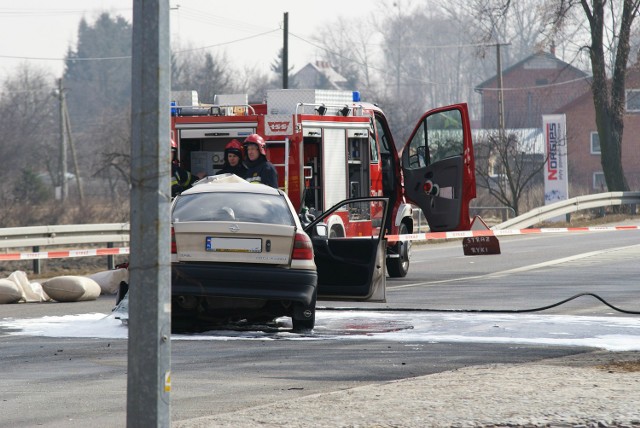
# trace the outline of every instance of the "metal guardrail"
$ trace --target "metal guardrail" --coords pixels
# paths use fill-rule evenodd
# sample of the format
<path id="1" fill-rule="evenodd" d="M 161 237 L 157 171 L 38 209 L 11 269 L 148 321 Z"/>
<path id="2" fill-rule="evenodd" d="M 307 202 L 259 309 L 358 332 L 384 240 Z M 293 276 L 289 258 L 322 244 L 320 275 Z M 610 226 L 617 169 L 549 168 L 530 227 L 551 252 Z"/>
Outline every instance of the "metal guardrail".
<path id="1" fill-rule="evenodd" d="M 606 193 L 585 195 L 562 201 L 534 209 L 524 214 L 492 227 L 492 229 L 524 229 L 546 220 L 566 214 L 582 210 L 603 207 L 621 205 L 631 205 L 640 203 L 640 192 L 610 192 Z"/>
<path id="2" fill-rule="evenodd" d="M 117 242 L 128 243 L 130 239 L 129 223 L 107 223 L 103 224 L 59 225 L 9 228 L 0 229 L 0 250 L 6 251 L 11 248 L 31 248 L 34 253 L 39 252 L 41 246 L 53 246 L 106 243 L 110 249 Z M 40 259 L 33 259 L 33 266 L 34 273 L 40 273 Z M 108 256 L 108 269 L 113 269 L 114 260 L 113 256 Z"/>
<path id="3" fill-rule="evenodd" d="M 497 211 L 501 211 L 501 218 L 503 222 L 508 220 L 508 212 L 512 213 L 513 217 L 515 217 L 515 211 L 512 207 L 502 206 L 470 206 L 469 209 L 470 212 L 486 211 L 487 210 L 491 211 L 493 210 Z"/>

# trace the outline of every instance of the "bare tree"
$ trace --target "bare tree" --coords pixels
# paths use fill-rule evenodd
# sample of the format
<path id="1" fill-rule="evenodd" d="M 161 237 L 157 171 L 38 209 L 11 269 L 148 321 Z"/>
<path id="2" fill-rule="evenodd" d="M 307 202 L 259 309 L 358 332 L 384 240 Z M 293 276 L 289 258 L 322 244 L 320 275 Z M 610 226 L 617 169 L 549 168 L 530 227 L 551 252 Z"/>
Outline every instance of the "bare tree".
<path id="1" fill-rule="evenodd" d="M 235 72 L 234 86 L 238 93 L 247 93 L 250 102 L 263 102 L 266 98 L 266 93 L 268 89 L 275 89 L 282 86 L 274 86 L 274 82 L 268 73 L 264 73 L 256 66 L 250 67 L 246 66 L 236 73 Z"/>
<path id="2" fill-rule="evenodd" d="M 546 159 L 542 151 L 542 146 L 534 136 L 526 135 L 527 129 L 520 132 L 510 132 L 506 134 L 499 131 L 489 131 L 482 135 L 478 135 L 475 139 L 476 177 L 478 187 L 483 188 L 500 203 L 513 209 L 517 217 L 520 211 L 521 199 L 537 184 L 541 184 L 543 177 L 541 172 L 544 167 Z"/>
<path id="3" fill-rule="evenodd" d="M 502 64 L 507 67 L 532 53 L 542 40 L 541 33 L 544 26 L 542 19 L 544 10 L 540 8 L 540 0 L 520 0 L 516 1 L 504 0 L 447 0 L 441 2 L 443 9 L 447 11 L 448 16 L 460 21 L 470 20 L 472 24 L 465 27 L 471 39 L 478 43 L 477 52 L 481 58 L 493 54 L 492 46 L 496 43 L 508 44 L 508 49 L 502 50 Z M 495 63 L 488 65 L 487 73 L 495 74 Z"/>
<path id="4" fill-rule="evenodd" d="M 609 191 L 629 191 L 622 164 L 622 143 L 624 128 L 624 118 L 626 98 L 625 87 L 626 70 L 629 64 L 631 35 L 635 18 L 639 15 L 640 0 L 609 1 L 605 0 L 557 0 L 552 3 L 552 13 L 551 30 L 561 29 L 570 21 L 579 17 L 586 18 L 589 26 L 589 41 L 582 47 L 589 55 L 593 76 L 592 91 L 596 115 L 596 121 L 601 147 L 601 162 L 607 186 Z M 609 63 L 612 71 L 607 73 Z"/>
<path id="5" fill-rule="evenodd" d="M 199 49 L 187 48 L 175 50 L 172 56 L 172 90 L 197 90 L 200 101 L 212 103 L 216 94 L 230 93 L 234 92 L 232 77 L 234 73 L 226 56 L 224 53 L 214 55 Z"/>
<path id="6" fill-rule="evenodd" d="M 345 77 L 352 88 L 357 88 L 365 92 L 373 85 L 373 77 L 374 71 L 372 42 L 376 41 L 374 34 L 374 26 L 366 19 L 360 19 L 354 22 L 339 16 L 336 22 L 332 22 L 319 30 L 317 36 L 314 37 L 314 41 L 320 50 L 318 54 L 321 59 L 330 63 L 341 75 Z"/>
<path id="7" fill-rule="evenodd" d="M 57 112 L 57 103 L 53 93 L 55 86 L 55 81 L 52 74 L 43 70 L 25 63 L 17 68 L 14 74 L 10 75 L 2 84 L 0 102 L 0 114 L 3 118 L 0 122 L 0 134 L 3 138 L 3 142 L 0 146 L 0 154 L 5 164 L 12 167 L 1 170 L 0 176 L 5 184 L 16 178 L 17 172 L 25 168 L 35 171 L 46 171 L 49 166 L 58 172 L 59 150 L 59 122 Z"/>

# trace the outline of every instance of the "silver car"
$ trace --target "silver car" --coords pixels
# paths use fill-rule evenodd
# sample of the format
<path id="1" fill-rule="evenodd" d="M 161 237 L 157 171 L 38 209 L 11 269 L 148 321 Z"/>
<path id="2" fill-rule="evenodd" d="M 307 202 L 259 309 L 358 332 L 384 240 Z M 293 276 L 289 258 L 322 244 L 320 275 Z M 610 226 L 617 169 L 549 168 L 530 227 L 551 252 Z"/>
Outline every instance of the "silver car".
<path id="1" fill-rule="evenodd" d="M 232 174 L 205 178 L 175 198 L 171 207 L 172 237 L 172 321 L 175 330 L 196 330 L 216 324 L 244 321 L 251 323 L 269 321 L 282 316 L 291 317 L 294 332 L 310 330 L 315 326 L 316 301 L 322 292 L 327 300 L 385 301 L 384 238 L 387 199 L 382 198 L 360 198 L 343 201 L 327 211 L 304 228 L 290 200 L 284 192 L 261 184 L 251 184 Z M 342 227 L 339 233 L 332 233 L 336 226 Z"/>
<path id="2" fill-rule="evenodd" d="M 264 185 L 251 184 L 234 176 L 221 178 L 216 176 L 207 178 L 175 198 L 172 207 L 172 298 L 174 323 L 187 322 L 196 318 L 227 321 L 244 320 L 251 321 L 264 321 L 283 316 L 291 316 L 294 330 L 312 329 L 315 321 L 317 275 L 311 240 L 304 231 L 291 203 L 283 192 Z"/>

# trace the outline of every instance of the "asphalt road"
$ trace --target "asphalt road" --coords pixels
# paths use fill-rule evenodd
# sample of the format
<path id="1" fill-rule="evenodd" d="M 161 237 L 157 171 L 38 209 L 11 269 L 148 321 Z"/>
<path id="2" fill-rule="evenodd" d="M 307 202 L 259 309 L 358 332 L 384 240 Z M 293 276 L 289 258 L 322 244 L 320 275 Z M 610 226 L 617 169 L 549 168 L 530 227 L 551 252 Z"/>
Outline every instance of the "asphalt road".
<path id="1" fill-rule="evenodd" d="M 172 420 L 176 421 L 217 414 L 324 392 L 338 391 L 389 380 L 403 379 L 472 366 L 500 363 L 520 363 L 593 352 L 593 348 L 510 343 L 416 342 L 353 338 L 348 331 L 320 340 L 281 340 L 270 336 L 262 340 L 246 340 L 231 333 L 218 340 L 172 340 Z M 389 280 L 387 304 L 345 304 L 357 307 L 462 310 L 495 309 L 513 310 L 546 306 L 583 292 L 595 293 L 614 305 L 640 312 L 640 297 L 637 292 L 639 231 L 598 233 L 501 239 L 502 254 L 497 256 L 464 257 L 459 242 L 415 246 L 411 270 L 407 278 Z M 0 369 L 3 374 L 3 387 L 0 391 L 1 414 L 0 427 L 113 427 L 126 426 L 127 344 L 125 339 L 84 337 L 66 338 L 13 335 L 10 329 L 0 325 Z M 115 300 L 111 295 L 90 302 L 5 305 L 0 308 L 0 320 L 93 313 L 109 314 Z M 586 296 L 549 310 L 544 313 L 617 317 L 638 317 L 613 310 L 596 299 Z M 319 302 L 320 305 L 334 306 L 337 302 Z"/>

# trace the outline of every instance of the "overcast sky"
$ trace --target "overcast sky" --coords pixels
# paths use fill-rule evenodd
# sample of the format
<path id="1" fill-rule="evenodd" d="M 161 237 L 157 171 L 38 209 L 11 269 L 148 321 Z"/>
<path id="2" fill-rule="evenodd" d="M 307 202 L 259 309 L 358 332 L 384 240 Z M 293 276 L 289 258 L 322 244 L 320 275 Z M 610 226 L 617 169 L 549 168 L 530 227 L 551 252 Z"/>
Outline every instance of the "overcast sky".
<path id="1" fill-rule="evenodd" d="M 171 38 L 181 44 L 199 47 L 222 45 L 211 52 L 223 49 L 236 67 L 254 64 L 262 65 L 267 72 L 282 45 L 282 27 L 284 11 L 289 13 L 289 44 L 290 54 L 289 65 L 298 69 L 307 63 L 316 59 L 314 46 L 300 39 L 311 41 L 314 32 L 325 24 L 334 21 L 340 16 L 354 20 L 367 18 L 380 3 L 376 0 L 324 0 L 320 2 L 297 0 L 273 0 L 269 1 L 251 0 L 225 2 L 205 0 L 171 0 Z M 113 15 L 120 15 L 131 21 L 133 0 L 59 0 L 53 1 L 31 0 L 0 0 L 0 37 L 3 42 L 0 48 L 0 80 L 4 80 L 23 60 L 49 68 L 59 77 L 63 69 L 63 58 L 70 46 L 75 49 L 78 24 L 83 16 L 91 25 L 99 14 L 106 11 Z"/>

